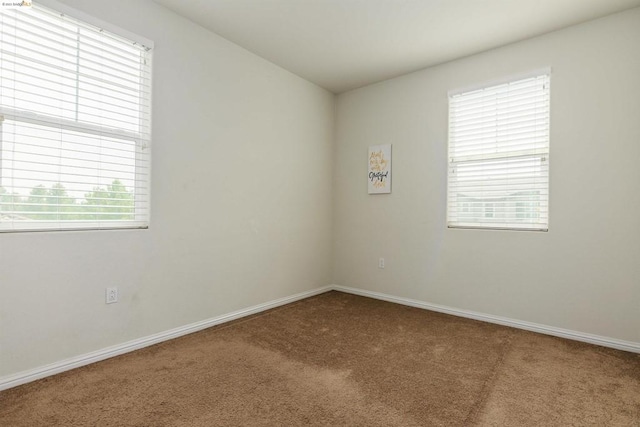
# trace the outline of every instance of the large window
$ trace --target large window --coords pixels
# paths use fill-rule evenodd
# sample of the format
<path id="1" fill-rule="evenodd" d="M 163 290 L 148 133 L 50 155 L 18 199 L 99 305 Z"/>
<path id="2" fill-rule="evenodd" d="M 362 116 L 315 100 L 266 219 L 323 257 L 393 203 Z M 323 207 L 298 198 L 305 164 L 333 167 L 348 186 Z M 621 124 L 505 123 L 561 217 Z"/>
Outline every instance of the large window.
<path id="1" fill-rule="evenodd" d="M 34 4 L 31 8 L 0 9 L 0 231 L 87 229 L 106 228 L 143 228 L 148 226 L 149 209 L 151 44 L 104 28 Z"/>
<path id="2" fill-rule="evenodd" d="M 500 84 L 449 93 L 449 159 L 447 212 L 448 226 L 453 227 L 542 230 L 548 230 L 549 184 L 549 120 L 550 72 L 546 70 Z"/>

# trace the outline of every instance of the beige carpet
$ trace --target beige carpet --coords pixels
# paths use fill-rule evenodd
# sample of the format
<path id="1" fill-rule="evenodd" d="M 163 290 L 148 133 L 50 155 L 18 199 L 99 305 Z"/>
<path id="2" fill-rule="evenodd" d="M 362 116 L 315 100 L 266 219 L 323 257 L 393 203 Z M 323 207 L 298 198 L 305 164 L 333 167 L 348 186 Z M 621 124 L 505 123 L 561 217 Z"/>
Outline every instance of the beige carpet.
<path id="1" fill-rule="evenodd" d="M 623 352 L 335 292 L 331 292 L 254 316 L 0 393 L 0 426 L 13 426 L 441 426 L 560 426 L 583 425 L 606 426 L 640 426 L 640 355 Z"/>

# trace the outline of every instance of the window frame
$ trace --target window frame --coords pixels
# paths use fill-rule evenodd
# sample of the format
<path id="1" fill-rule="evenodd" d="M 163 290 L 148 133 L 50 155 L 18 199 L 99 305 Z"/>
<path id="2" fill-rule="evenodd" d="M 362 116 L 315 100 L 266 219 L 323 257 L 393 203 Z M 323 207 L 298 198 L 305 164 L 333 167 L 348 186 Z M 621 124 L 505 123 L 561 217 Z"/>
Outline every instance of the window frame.
<path id="1" fill-rule="evenodd" d="M 545 67 L 528 72 L 508 76 L 454 90 L 448 91 L 447 166 L 446 204 L 446 212 L 445 216 L 448 229 L 504 230 L 517 231 L 537 231 L 548 232 L 549 228 L 550 192 L 550 144 L 551 136 L 550 132 L 551 124 L 551 83 L 552 71 L 551 67 Z M 455 96 L 487 89 L 493 89 L 499 86 L 542 76 L 546 77 L 547 104 L 546 117 L 548 122 L 546 137 L 546 149 L 543 153 L 535 150 L 531 153 L 510 155 L 506 154 L 482 157 L 472 160 L 454 160 L 452 153 L 452 100 Z M 481 162 L 512 160 L 519 158 L 540 159 L 541 176 L 546 176 L 546 188 L 543 192 L 545 199 L 541 199 L 546 205 L 544 212 L 545 222 L 535 225 L 516 226 L 512 222 L 508 226 L 494 225 L 501 223 L 497 221 L 475 222 L 464 222 L 461 218 L 461 213 L 474 213 L 474 205 L 480 204 L 479 209 L 484 212 L 489 204 L 491 205 L 492 219 L 495 219 L 497 200 L 489 200 L 481 201 L 463 200 L 456 216 L 452 215 L 451 209 L 452 177 L 455 173 L 454 169 L 460 164 L 476 161 Z M 533 203 L 530 199 L 513 204 L 519 209 L 521 204 Z M 521 193 L 531 192 L 535 190 L 527 189 Z"/>
<path id="2" fill-rule="evenodd" d="M 55 0 L 40 0 L 34 7 L 39 7 L 52 13 L 67 16 L 78 22 L 79 26 L 107 32 L 138 46 L 145 51 L 144 60 L 145 68 L 148 72 L 148 85 L 140 85 L 139 96 L 145 99 L 140 103 L 139 120 L 148 122 L 147 130 L 141 126 L 138 132 L 95 125 L 87 122 L 77 121 L 39 114 L 26 110 L 21 110 L 0 105 L 0 185 L 2 181 L 2 126 L 5 118 L 16 122 L 33 124 L 49 129 L 75 132 L 83 135 L 104 137 L 131 141 L 135 145 L 133 189 L 133 219 L 118 219 L 108 223 L 103 220 L 20 221 L 0 222 L 0 233 L 104 230 L 149 229 L 151 200 L 151 166 L 152 116 L 151 112 L 152 98 L 152 75 L 153 63 L 152 54 L 154 42 L 137 34 L 133 33 Z M 142 156 L 146 165 L 146 172 L 141 179 L 139 165 L 142 162 Z M 59 226 L 52 226 L 52 222 L 57 222 Z M 149 151 L 143 156 L 143 149 Z"/>

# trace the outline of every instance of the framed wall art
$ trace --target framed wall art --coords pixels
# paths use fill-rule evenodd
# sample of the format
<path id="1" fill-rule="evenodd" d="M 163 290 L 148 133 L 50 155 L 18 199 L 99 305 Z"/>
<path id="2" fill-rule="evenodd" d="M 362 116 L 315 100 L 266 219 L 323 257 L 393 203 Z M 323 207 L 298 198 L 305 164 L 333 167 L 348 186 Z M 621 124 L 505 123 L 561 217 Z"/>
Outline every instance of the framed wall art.
<path id="1" fill-rule="evenodd" d="M 391 152 L 392 144 L 384 144 L 380 145 L 370 146 L 368 150 L 368 194 L 382 194 L 391 193 Z"/>

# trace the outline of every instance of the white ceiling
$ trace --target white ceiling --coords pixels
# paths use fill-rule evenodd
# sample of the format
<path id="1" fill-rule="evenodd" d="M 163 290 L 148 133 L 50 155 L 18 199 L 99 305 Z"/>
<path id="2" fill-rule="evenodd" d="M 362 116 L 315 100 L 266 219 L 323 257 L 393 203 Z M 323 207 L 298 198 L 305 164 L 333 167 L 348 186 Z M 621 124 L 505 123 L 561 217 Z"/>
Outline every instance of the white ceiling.
<path id="1" fill-rule="evenodd" d="M 338 93 L 396 76 L 617 12 L 640 5 L 640 0 L 187 0 L 154 0 L 161 4 L 256 54 L 296 74 L 333 92 Z"/>

